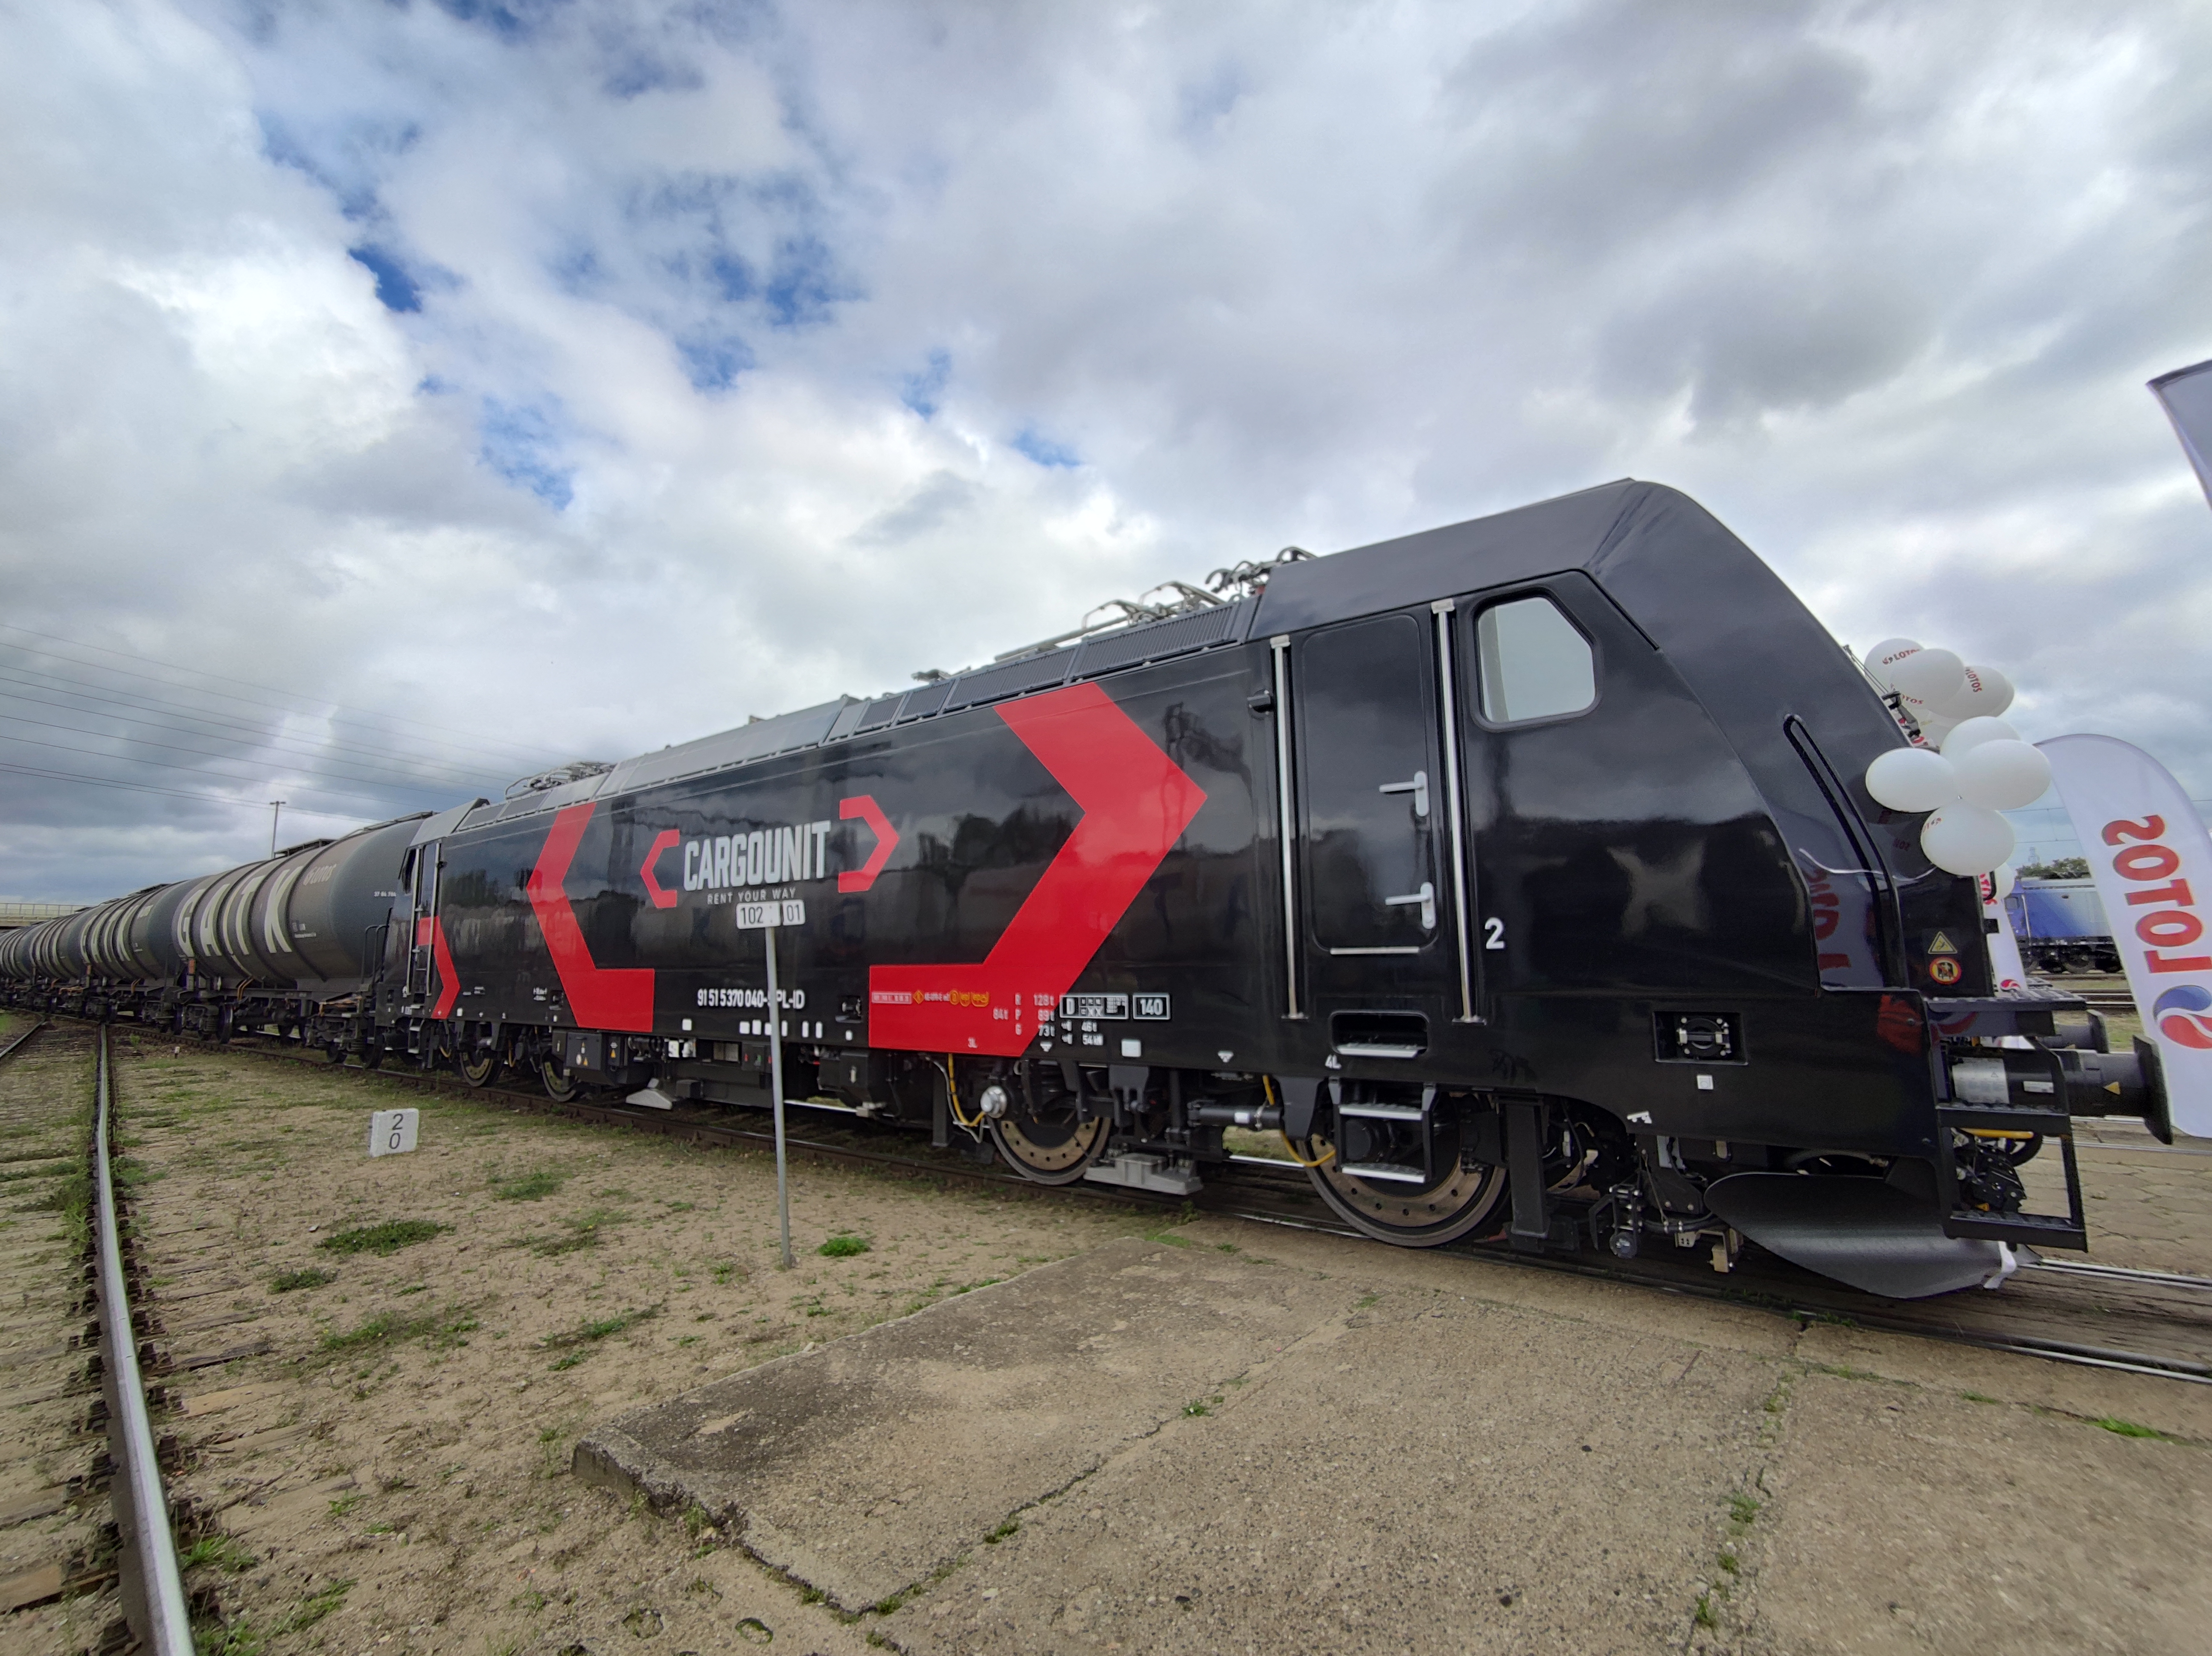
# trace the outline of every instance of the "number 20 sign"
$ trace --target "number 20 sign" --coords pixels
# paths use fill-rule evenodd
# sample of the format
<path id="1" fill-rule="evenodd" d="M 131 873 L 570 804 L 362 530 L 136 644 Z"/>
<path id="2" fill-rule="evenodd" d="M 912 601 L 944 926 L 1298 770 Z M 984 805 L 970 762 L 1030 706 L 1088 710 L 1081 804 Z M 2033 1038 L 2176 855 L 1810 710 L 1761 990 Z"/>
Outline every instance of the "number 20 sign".
<path id="1" fill-rule="evenodd" d="M 368 1153 L 371 1157 L 410 1153 L 416 1149 L 420 1111 L 414 1108 L 373 1111 L 369 1135 Z"/>

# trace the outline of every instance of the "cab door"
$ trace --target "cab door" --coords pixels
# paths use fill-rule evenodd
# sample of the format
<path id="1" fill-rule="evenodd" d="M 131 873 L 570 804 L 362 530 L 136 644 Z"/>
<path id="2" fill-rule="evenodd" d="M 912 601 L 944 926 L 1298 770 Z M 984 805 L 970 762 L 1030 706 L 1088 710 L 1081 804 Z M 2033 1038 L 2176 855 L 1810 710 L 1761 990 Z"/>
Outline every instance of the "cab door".
<path id="1" fill-rule="evenodd" d="M 1451 787 L 1440 752 L 1434 633 L 1428 614 L 1401 612 L 1322 629 L 1297 641 L 1290 674 L 1296 712 L 1300 905 L 1307 979 L 1314 1012 L 1341 1025 L 1356 1011 L 1425 1013 L 1432 1023 L 1449 1015 L 1447 999 L 1454 977 Z M 1343 1046 L 1364 1027 L 1331 1029 L 1332 1044 Z"/>

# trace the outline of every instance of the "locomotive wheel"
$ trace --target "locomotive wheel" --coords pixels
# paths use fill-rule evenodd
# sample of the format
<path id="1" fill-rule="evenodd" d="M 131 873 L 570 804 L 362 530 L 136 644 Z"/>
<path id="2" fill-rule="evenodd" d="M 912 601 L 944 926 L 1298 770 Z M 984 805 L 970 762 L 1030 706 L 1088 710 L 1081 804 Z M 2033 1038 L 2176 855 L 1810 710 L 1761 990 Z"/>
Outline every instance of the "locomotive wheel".
<path id="1" fill-rule="evenodd" d="M 1509 1181 L 1503 1166 L 1461 1166 L 1455 1142 L 1437 1147 L 1449 1151 L 1449 1171 L 1442 1179 L 1427 1187 L 1397 1182 L 1369 1181 L 1339 1172 L 1327 1141 L 1317 1135 L 1297 1148 L 1305 1160 L 1328 1159 L 1323 1166 L 1309 1167 L 1309 1176 L 1319 1195 L 1334 1211 L 1364 1234 L 1399 1246 L 1436 1247 L 1466 1236 L 1490 1218 L 1505 1196 Z"/>
<path id="2" fill-rule="evenodd" d="M 459 1073 L 469 1086 L 479 1088 L 489 1086 L 498 1076 L 501 1062 L 496 1053 L 471 1053 L 459 1058 L 456 1067 Z"/>
<path id="3" fill-rule="evenodd" d="M 580 1082 L 550 1058 L 541 1060 L 539 1068 L 541 1081 L 547 1095 L 556 1102 L 568 1102 L 575 1099 L 583 1089 Z"/>
<path id="4" fill-rule="evenodd" d="M 1108 1142 L 1109 1123 L 1102 1117 L 1079 1123 L 1073 1100 L 1066 1099 L 1036 1113 L 1008 1113 L 989 1123 L 989 1135 L 1001 1154 L 1024 1178 L 1047 1184 L 1068 1184 L 1079 1180 Z"/>

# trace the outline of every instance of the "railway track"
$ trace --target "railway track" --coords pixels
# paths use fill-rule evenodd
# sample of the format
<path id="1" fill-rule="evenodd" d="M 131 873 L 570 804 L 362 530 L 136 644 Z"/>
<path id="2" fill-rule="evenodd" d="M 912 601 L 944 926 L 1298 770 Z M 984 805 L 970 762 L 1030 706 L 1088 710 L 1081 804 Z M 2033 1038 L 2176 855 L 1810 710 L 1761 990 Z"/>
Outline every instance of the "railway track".
<path id="1" fill-rule="evenodd" d="M 9 1613 L 57 1603 L 58 1627 L 76 1648 L 91 1634 L 100 1650 L 134 1648 L 161 1656 L 191 1656 L 194 1647 L 155 1434 L 148 1407 L 112 1150 L 112 1092 L 106 1029 L 80 1025 L 58 1033 L 34 1072 L 19 1058 L 45 1025 L 34 1024 L 1 1048 L 0 1173 L 15 1181 L 46 1176 L 51 1194 L 12 1210 L 62 1215 L 63 1232 L 0 1244 L 20 1300 L 11 1342 L 0 1350 L 9 1410 L 9 1452 L 0 1468 L 0 1519 L 10 1573 L 0 1585 L 0 1609 Z M 90 1081 L 90 1142 L 86 1143 L 82 1087 Z M 103 1505 L 112 1515 L 112 1534 L 100 1515 Z"/>
<path id="2" fill-rule="evenodd" d="M 1717 1274 L 1703 1250 L 1653 1251 L 1626 1263 L 1587 1251 L 1570 1257 L 1517 1255 L 1498 1243 L 1464 1241 L 1438 1252 L 1761 1308 L 1807 1323 L 1841 1324 L 2039 1357 L 2051 1361 L 2212 1385 L 2212 1277 L 2051 1259 L 2025 1266 L 1998 1293 L 1960 1293 L 1923 1302 L 1885 1300 L 1805 1271 L 1747 1243 L 1733 1272 Z M 1182 1207 L 1182 1199 L 1093 1184 L 1046 1187 L 948 1151 L 878 1148 L 866 1141 L 875 1132 L 850 1111 L 807 1105 L 800 1114 L 830 1124 L 794 1129 L 787 1140 L 793 1154 L 912 1176 L 986 1184 L 1039 1195 L 1048 1190 L 1169 1209 Z M 581 1099 L 562 1104 L 533 1091 L 473 1087 L 441 1074 L 396 1069 L 375 1072 L 405 1086 L 710 1146 L 768 1148 L 773 1133 L 737 1124 L 726 1111 L 694 1105 L 664 1111 Z M 1188 1204 L 1199 1212 L 1328 1234 L 1356 1238 L 1293 1169 L 1265 1159 L 1242 1157 Z M 249 1036 L 231 1048 L 269 1059 L 322 1066 L 318 1058 Z"/>

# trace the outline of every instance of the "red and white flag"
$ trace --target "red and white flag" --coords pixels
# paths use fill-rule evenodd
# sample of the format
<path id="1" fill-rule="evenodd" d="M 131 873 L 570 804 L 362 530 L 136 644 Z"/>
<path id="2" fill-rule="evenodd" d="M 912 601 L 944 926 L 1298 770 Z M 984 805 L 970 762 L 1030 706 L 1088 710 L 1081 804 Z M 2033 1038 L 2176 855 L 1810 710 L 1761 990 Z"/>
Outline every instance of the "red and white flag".
<path id="1" fill-rule="evenodd" d="M 2180 784 L 2150 756 L 2128 743 L 2104 736 L 2076 734 L 2038 744 L 2052 764 L 2053 779 L 2081 843 L 2148 1033 L 2159 1045 L 2174 1125 L 2188 1134 L 2212 1137 L 2212 837 Z"/>

